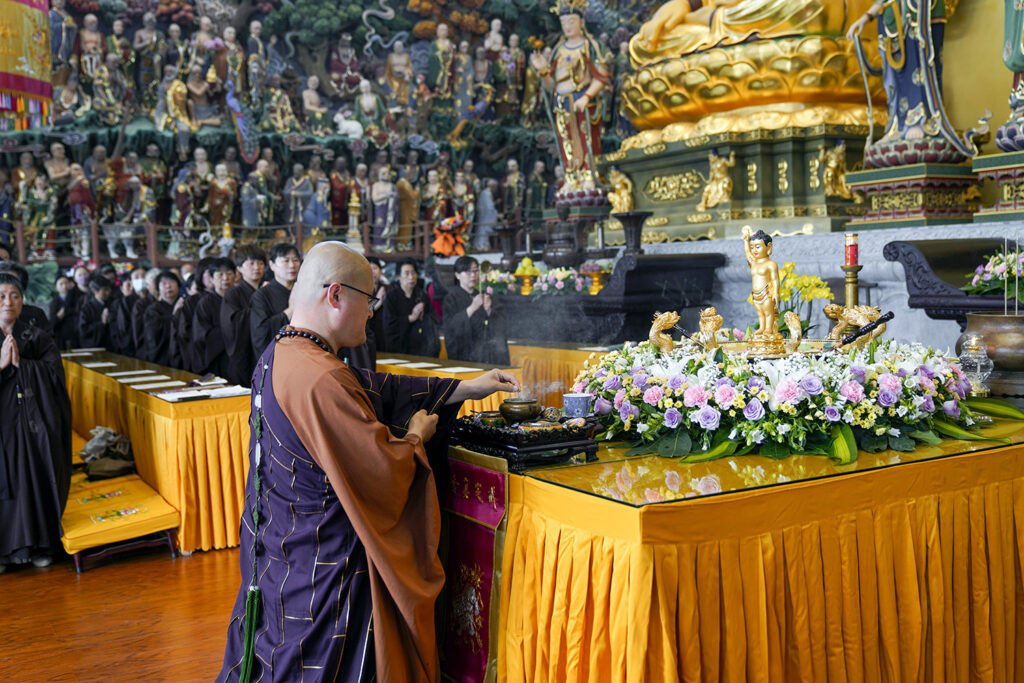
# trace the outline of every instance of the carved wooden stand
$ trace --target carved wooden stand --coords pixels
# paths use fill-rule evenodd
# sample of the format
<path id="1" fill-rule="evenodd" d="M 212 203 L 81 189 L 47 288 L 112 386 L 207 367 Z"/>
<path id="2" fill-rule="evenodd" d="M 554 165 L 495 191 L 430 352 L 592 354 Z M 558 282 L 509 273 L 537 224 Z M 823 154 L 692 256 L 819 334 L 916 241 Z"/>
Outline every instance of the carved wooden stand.
<path id="1" fill-rule="evenodd" d="M 976 157 L 973 161 L 972 168 L 977 174 L 980 183 L 993 182 L 997 187 L 996 203 L 990 206 L 979 206 L 978 212 L 974 214 L 974 222 L 1018 220 L 1024 219 L 1024 152 L 1010 152 Z"/>
<path id="2" fill-rule="evenodd" d="M 847 182 L 852 191 L 863 194 L 868 203 L 866 215 L 851 220 L 847 226 L 862 229 L 904 227 L 970 222 L 976 206 L 970 201 L 980 196 L 977 185 L 977 177 L 969 166 L 949 164 L 926 164 L 922 163 L 847 173 Z"/>

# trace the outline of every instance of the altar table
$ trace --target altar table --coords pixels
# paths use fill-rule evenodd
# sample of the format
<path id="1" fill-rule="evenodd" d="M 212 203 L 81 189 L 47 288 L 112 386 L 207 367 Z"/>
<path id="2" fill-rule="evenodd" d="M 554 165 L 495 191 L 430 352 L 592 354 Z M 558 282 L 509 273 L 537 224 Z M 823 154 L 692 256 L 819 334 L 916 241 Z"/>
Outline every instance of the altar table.
<path id="1" fill-rule="evenodd" d="M 181 524 L 177 533 L 178 546 L 183 552 L 237 547 L 248 459 L 250 397 L 245 396 L 172 403 L 140 390 L 133 389 L 105 373 L 147 369 L 185 382 L 196 379 L 197 375 L 106 352 L 94 352 L 88 356 L 63 358 L 67 384 L 72 406 L 72 424 L 75 431 L 86 437 L 94 426 L 105 426 L 129 436 L 139 476 L 181 513 Z M 110 361 L 114 366 L 89 369 L 80 364 Z"/>
<path id="2" fill-rule="evenodd" d="M 603 446 L 598 463 L 543 468 L 519 475 L 503 473 L 503 461 L 453 447 L 452 457 L 468 475 L 461 494 L 473 494 L 472 468 L 507 481 L 507 514 L 495 528 L 494 571 L 480 593 L 490 593 L 489 677 L 501 681 L 823 681 L 1024 681 L 1024 424 L 999 421 L 986 432 L 1011 437 L 1013 445 L 952 441 L 906 453 L 859 454 L 857 463 L 839 468 L 820 456 L 795 456 L 778 461 L 751 455 L 689 466 L 655 456 L 625 457 L 622 450 Z M 466 560 L 456 545 L 446 571 L 456 576 Z M 449 627 L 465 633 L 466 624 Z"/>
<path id="3" fill-rule="evenodd" d="M 522 382 L 522 373 L 520 368 L 491 365 L 465 361 L 458 361 L 393 353 L 382 351 L 377 354 L 377 372 L 418 376 L 449 378 L 464 380 L 473 379 L 494 368 L 504 369 L 516 376 L 518 381 Z M 498 393 L 481 400 L 469 400 L 464 402 L 459 414 L 461 416 L 476 412 L 497 410 L 503 400 L 512 394 Z M 475 368 L 476 370 L 468 372 L 450 372 L 448 368 Z M 429 364 L 433 367 L 408 367 L 408 363 L 421 364 Z M 405 362 L 399 363 L 381 363 L 380 360 L 397 359 Z"/>

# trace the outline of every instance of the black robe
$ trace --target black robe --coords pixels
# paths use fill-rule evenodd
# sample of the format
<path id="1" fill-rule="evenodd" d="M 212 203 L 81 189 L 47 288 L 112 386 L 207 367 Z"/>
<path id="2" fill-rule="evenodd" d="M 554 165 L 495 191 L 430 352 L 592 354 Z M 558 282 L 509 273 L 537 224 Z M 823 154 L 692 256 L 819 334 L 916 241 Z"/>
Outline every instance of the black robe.
<path id="1" fill-rule="evenodd" d="M 386 346 L 388 352 L 430 357 L 437 357 L 440 351 L 439 324 L 435 311 L 421 284 L 417 284 L 411 296 L 407 297 L 397 282 L 389 286 L 383 309 Z M 424 303 L 424 315 L 418 320 L 410 324 L 408 317 L 418 302 Z"/>
<path id="2" fill-rule="evenodd" d="M 67 299 L 61 299 L 59 295 L 54 297 L 49 304 L 49 319 L 53 327 L 53 338 L 59 349 L 63 350 L 78 347 L 78 331 L 77 306 L 70 293 Z M 63 308 L 64 312 L 62 318 L 58 319 L 57 314 Z"/>
<path id="3" fill-rule="evenodd" d="M 24 304 L 21 315 L 19 317 L 19 321 L 31 326 L 37 327 L 52 337 L 53 327 L 45 312 L 40 308 L 30 304 Z"/>
<path id="4" fill-rule="evenodd" d="M 250 307 L 250 332 L 254 358 L 258 358 L 279 330 L 289 322 L 283 312 L 287 309 L 291 291 L 276 280 L 272 280 L 252 295 Z"/>
<path id="5" fill-rule="evenodd" d="M 145 310 L 156 300 L 152 295 L 147 294 L 138 298 L 132 308 L 131 313 L 132 332 L 136 350 L 136 357 L 140 358 L 144 360 L 149 360 L 141 355 L 145 340 L 144 333 L 144 318 Z"/>
<path id="6" fill-rule="evenodd" d="M 135 304 L 140 298 L 138 294 L 133 292 L 129 295 L 120 297 L 111 305 L 110 328 L 111 351 L 125 356 L 134 357 L 136 350 L 133 327 L 131 317 L 132 310 Z"/>
<path id="7" fill-rule="evenodd" d="M 255 362 L 251 340 L 250 321 L 250 308 L 251 300 L 256 290 L 249 284 L 243 280 L 229 290 L 224 297 L 220 312 L 220 325 L 227 357 L 227 370 L 226 379 L 242 386 L 249 386 Z"/>
<path id="8" fill-rule="evenodd" d="M 162 301 L 154 301 L 145 310 L 143 317 L 143 338 L 142 355 L 144 360 L 167 367 L 181 369 L 183 366 L 178 347 L 173 310 L 172 306 Z"/>
<path id="9" fill-rule="evenodd" d="M 3 420 L 0 433 L 0 563 L 26 562 L 38 555 L 52 555 L 60 550 L 61 518 L 69 490 L 71 466 L 71 409 L 59 350 L 51 337 L 39 329 L 25 325 L 19 319 L 13 329 L 20 356 L 19 367 L 11 366 L 0 372 L 0 414 Z"/>
<path id="10" fill-rule="evenodd" d="M 193 345 L 193 334 L 192 329 L 195 311 L 200 299 L 205 292 L 200 292 L 186 298 L 183 305 L 175 315 L 175 331 L 182 369 L 198 374 L 201 360 L 197 358 Z"/>
<path id="11" fill-rule="evenodd" d="M 86 348 L 98 348 L 111 349 L 109 323 L 102 323 L 102 314 L 108 305 L 92 296 L 88 301 L 84 302 L 80 310 L 78 319 L 79 343 Z"/>
<path id="12" fill-rule="evenodd" d="M 210 289 L 202 295 L 197 304 L 192 326 L 193 357 L 196 363 L 195 373 L 201 375 L 210 373 L 223 377 L 227 375 L 227 358 L 223 336 L 220 324 L 220 311 L 224 298 Z"/>
<path id="13" fill-rule="evenodd" d="M 443 305 L 443 326 L 448 359 L 497 365 L 509 365 L 509 354 L 507 340 L 507 322 L 504 314 L 497 304 L 492 305 L 492 310 L 489 316 L 482 306 L 470 317 L 466 311 L 476 294 L 467 292 L 460 286 L 448 290 Z"/>

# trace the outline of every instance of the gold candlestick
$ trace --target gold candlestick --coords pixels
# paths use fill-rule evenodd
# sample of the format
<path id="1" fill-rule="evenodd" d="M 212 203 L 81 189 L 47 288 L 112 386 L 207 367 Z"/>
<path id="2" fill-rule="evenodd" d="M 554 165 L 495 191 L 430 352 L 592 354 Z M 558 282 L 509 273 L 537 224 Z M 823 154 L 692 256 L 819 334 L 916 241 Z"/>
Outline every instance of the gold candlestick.
<path id="1" fill-rule="evenodd" d="M 841 267 L 845 274 L 845 307 L 849 308 L 854 307 L 859 305 L 859 271 L 864 267 L 860 265 L 845 265 Z"/>

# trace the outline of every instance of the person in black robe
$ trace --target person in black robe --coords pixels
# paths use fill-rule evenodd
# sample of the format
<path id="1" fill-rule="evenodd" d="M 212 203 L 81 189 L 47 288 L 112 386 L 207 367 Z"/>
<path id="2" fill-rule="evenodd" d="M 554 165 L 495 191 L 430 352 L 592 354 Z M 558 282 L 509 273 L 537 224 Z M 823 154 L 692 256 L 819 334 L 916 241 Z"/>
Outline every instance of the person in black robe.
<path id="1" fill-rule="evenodd" d="M 101 275 L 95 274 L 90 277 L 89 286 L 92 296 L 80 308 L 78 320 L 79 343 L 86 348 L 98 348 L 111 349 L 110 328 L 111 311 L 108 304 L 113 288 L 111 282 Z"/>
<path id="2" fill-rule="evenodd" d="M 131 279 L 124 277 L 121 282 L 119 288 L 120 296 L 110 303 L 111 319 L 109 328 L 110 332 L 111 351 L 129 357 L 136 357 L 136 348 L 131 320 L 131 311 L 140 296 L 134 290 Z"/>
<path id="3" fill-rule="evenodd" d="M 204 292 L 212 286 L 212 276 L 208 271 L 214 260 L 213 258 L 205 258 L 198 261 L 191 280 L 191 286 L 196 291 L 187 293 L 184 304 L 175 315 L 176 332 L 178 347 L 184 369 L 198 374 L 202 363 L 202 358 L 198 357 L 193 345 L 193 333 L 192 329 L 196 308 Z"/>
<path id="4" fill-rule="evenodd" d="M 55 286 L 57 293 L 49 303 L 49 318 L 54 330 L 53 337 L 55 342 L 60 350 L 65 350 L 76 347 L 78 338 L 77 329 L 77 318 L 74 313 L 76 309 L 74 298 L 75 285 L 66 273 L 59 273 L 56 279 Z"/>
<path id="5" fill-rule="evenodd" d="M 51 337 L 38 328 L 27 325 L 19 319 L 23 302 L 23 290 L 20 279 L 7 274 L 0 274 L 0 387 L 0 413 L 3 417 L 0 435 L 0 573 L 10 565 L 31 562 L 38 567 L 47 566 L 60 548 L 61 527 L 60 522 L 70 486 L 71 458 L 71 409 L 59 350 Z"/>
<path id="6" fill-rule="evenodd" d="M 250 320 L 250 310 L 251 298 L 261 286 L 267 265 L 266 253 L 256 245 L 246 245 L 236 250 L 239 271 L 242 277 L 240 281 L 225 294 L 220 313 L 220 324 L 228 361 L 226 378 L 233 383 L 243 386 L 249 386 L 252 371 L 255 364 L 251 339 Z"/>
<path id="7" fill-rule="evenodd" d="M 301 264 L 299 253 L 294 245 L 286 243 L 278 243 L 271 248 L 268 256 L 273 279 L 253 294 L 250 309 L 250 332 L 254 358 L 258 358 L 280 328 L 288 323 L 287 311 L 290 294 Z"/>
<path id="8" fill-rule="evenodd" d="M 209 271 L 214 285 L 202 295 L 197 305 L 193 320 L 192 330 L 193 354 L 199 364 L 194 372 L 201 375 L 212 374 L 225 378 L 228 370 L 228 362 L 221 325 L 220 314 L 225 295 L 235 283 L 236 265 L 230 258 L 223 257 L 215 260 Z"/>
<path id="9" fill-rule="evenodd" d="M 0 240 L 0 260 L 11 260 L 13 256 L 12 248 L 7 242 Z M 5 216 L 0 216 L 0 226 L 5 222 Z"/>
<path id="10" fill-rule="evenodd" d="M 183 368 L 175 333 L 174 315 L 184 306 L 185 299 L 180 296 L 181 283 L 176 274 L 170 271 L 161 271 L 156 278 L 157 297 L 143 312 L 143 336 L 142 355 L 144 360 L 170 368 Z"/>
<path id="11" fill-rule="evenodd" d="M 146 360 L 141 354 L 145 343 L 144 334 L 144 312 L 156 299 L 158 295 L 156 280 L 161 271 L 157 268 L 151 268 L 145 272 L 142 290 L 136 289 L 139 296 L 132 308 L 131 313 L 132 334 L 136 349 L 136 357 Z"/>
<path id="12" fill-rule="evenodd" d="M 509 356 L 507 337 L 507 323 L 504 313 L 493 302 L 490 295 L 479 287 L 480 270 L 476 259 L 463 255 L 454 264 L 455 276 L 459 286 L 448 289 L 443 304 L 443 326 L 448 359 L 497 365 L 509 365 Z"/>
<path id="13" fill-rule="evenodd" d="M 369 325 L 373 335 L 373 341 L 376 351 L 387 351 L 384 325 L 384 312 L 383 307 L 385 302 L 387 290 L 387 283 L 383 277 L 384 264 L 380 259 L 371 256 L 366 258 L 370 265 L 374 283 L 374 295 L 377 299 Z"/>
<path id="14" fill-rule="evenodd" d="M 386 347 L 389 352 L 437 358 L 440 351 L 439 322 L 430 300 L 418 279 L 418 271 L 415 262 L 406 259 L 398 264 L 398 281 L 389 286 L 384 306 L 384 320 Z"/>
<path id="15" fill-rule="evenodd" d="M 45 311 L 36 306 L 26 303 L 22 307 L 21 321 L 30 326 L 38 327 L 52 337 L 53 328 Z M 29 273 L 21 264 L 9 260 L 0 262 L 0 273 L 6 273 L 19 279 L 23 291 L 27 291 L 29 284 Z"/>

